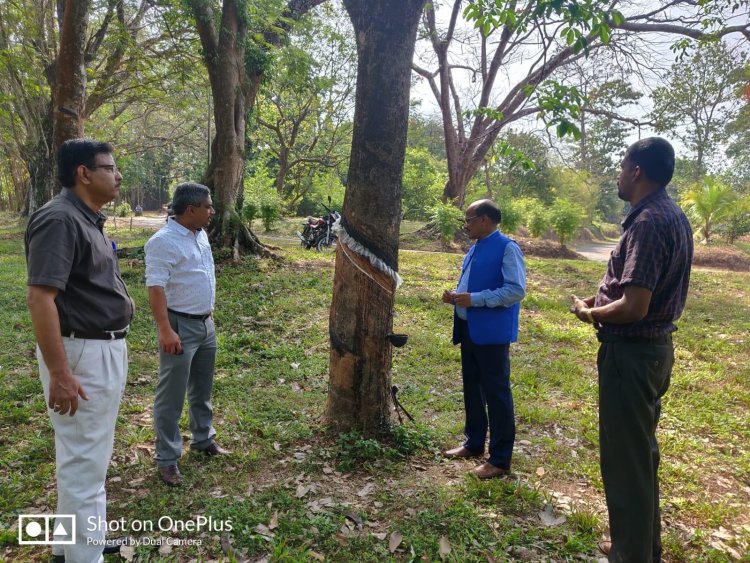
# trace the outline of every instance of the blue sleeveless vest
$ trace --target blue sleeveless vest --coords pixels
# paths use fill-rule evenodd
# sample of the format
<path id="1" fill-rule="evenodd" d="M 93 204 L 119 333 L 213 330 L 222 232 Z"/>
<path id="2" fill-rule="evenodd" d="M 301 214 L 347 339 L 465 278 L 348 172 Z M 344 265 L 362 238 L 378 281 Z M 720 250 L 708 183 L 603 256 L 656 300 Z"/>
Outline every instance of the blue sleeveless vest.
<path id="1" fill-rule="evenodd" d="M 508 307 L 471 307 L 467 309 L 467 320 L 470 338 L 475 345 L 486 345 L 508 344 L 517 341 L 520 310 L 520 302 Z M 468 282 L 468 291 L 473 293 L 488 289 L 500 288 L 504 282 L 502 267 L 505 250 L 511 239 L 497 232 L 497 236 L 493 234 L 472 247 L 463 260 L 462 273 L 471 261 L 471 269 Z M 458 331 L 455 313 L 453 343 L 459 343 L 461 336 Z"/>

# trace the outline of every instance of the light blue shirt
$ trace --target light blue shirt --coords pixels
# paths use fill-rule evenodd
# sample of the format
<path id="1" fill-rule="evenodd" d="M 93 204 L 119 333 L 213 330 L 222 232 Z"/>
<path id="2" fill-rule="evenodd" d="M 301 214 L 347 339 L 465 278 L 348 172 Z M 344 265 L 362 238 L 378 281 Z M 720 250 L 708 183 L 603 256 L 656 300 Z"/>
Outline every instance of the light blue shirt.
<path id="1" fill-rule="evenodd" d="M 168 308 L 183 313 L 203 315 L 213 312 L 216 286 L 214 263 L 210 245 L 205 230 L 201 229 L 194 233 L 177 222 L 174 218 L 170 218 L 166 225 L 151 237 L 145 246 L 146 278 L 146 287 L 164 287 Z"/>
<path id="2" fill-rule="evenodd" d="M 495 289 L 488 289 L 471 293 L 471 299 L 472 307 L 508 307 L 522 300 L 526 293 L 526 271 L 523 256 L 517 244 L 511 241 L 506 245 L 503 258 L 502 271 L 504 281 L 503 286 Z M 468 290 L 468 284 L 472 263 L 471 256 L 476 249 L 476 244 L 470 249 L 468 263 L 465 270 L 461 274 L 456 292 L 465 294 Z M 455 310 L 459 318 L 466 320 L 467 316 L 466 308 L 456 306 Z M 481 245 L 481 240 L 476 243 Z"/>

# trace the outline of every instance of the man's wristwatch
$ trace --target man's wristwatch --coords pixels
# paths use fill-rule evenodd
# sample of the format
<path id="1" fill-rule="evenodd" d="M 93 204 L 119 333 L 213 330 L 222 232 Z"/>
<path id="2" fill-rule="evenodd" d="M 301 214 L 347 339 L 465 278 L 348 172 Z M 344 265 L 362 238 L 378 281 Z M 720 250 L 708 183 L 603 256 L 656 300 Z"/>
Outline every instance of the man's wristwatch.
<path id="1" fill-rule="evenodd" d="M 582 310 L 584 314 L 591 324 L 594 324 L 595 322 L 592 311 L 590 308 L 586 308 Z"/>

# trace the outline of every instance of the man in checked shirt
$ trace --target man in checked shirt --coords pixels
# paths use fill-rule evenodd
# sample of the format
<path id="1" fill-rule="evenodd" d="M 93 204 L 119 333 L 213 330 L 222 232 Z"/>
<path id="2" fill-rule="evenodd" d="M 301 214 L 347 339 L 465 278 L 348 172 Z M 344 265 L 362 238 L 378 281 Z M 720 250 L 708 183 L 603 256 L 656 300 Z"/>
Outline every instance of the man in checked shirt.
<path id="1" fill-rule="evenodd" d="M 212 456 L 229 453 L 214 441 L 213 413 L 211 401 L 217 343 L 212 313 L 214 305 L 216 284 L 213 258 L 205 228 L 215 213 L 208 187 L 199 184 L 185 183 L 177 186 L 172 202 L 174 216 L 145 244 L 146 276 L 150 305 L 158 329 L 160 352 L 160 368 L 154 408 L 154 420 L 157 437 L 156 458 L 162 480 L 169 486 L 178 486 L 183 479 L 176 464 L 182 453 L 182 439 L 178 425 L 186 394 L 188 398 L 190 429 L 192 435 L 191 448 Z"/>
<path id="2" fill-rule="evenodd" d="M 687 218 L 667 194 L 665 188 L 673 176 L 675 156 L 672 146 L 664 139 L 653 137 L 638 141 L 628 148 L 622 161 L 618 184 L 618 197 L 630 203 L 631 209 L 622 224 L 623 234 L 612 254 L 597 295 L 582 300 L 574 296 L 571 310 L 581 321 L 593 324 L 598 329 L 599 412 L 601 469 L 609 515 L 611 542 L 600 542 L 600 548 L 612 562 L 633 562 L 660 561 L 662 552 L 658 481 L 659 450 L 655 435 L 661 409 L 661 398 L 668 389 L 674 358 L 671 334 L 676 328 L 674 321 L 680 317 L 686 301 L 693 253 L 692 233 Z"/>

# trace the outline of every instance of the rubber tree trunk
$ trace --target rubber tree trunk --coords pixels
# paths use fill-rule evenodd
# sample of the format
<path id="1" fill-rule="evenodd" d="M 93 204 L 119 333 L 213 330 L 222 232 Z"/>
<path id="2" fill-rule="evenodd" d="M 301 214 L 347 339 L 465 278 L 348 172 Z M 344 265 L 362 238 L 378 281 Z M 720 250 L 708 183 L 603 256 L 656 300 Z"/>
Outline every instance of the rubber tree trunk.
<path id="1" fill-rule="evenodd" d="M 89 6 L 89 0 L 65 0 L 62 19 L 59 52 L 56 67 L 56 84 L 53 102 L 53 125 L 54 155 L 62 143 L 72 138 L 82 137 L 86 87 L 85 48 Z"/>
<path id="2" fill-rule="evenodd" d="M 342 224 L 350 235 L 380 258 L 394 270 L 398 270 L 398 256 L 402 177 L 408 121 L 411 66 L 417 27 L 424 0 L 343 0 L 355 30 L 358 54 L 358 68 L 353 137 L 347 187 L 342 213 Z M 391 332 L 395 285 L 391 278 L 372 268 L 369 263 L 342 244 L 337 251 L 330 321 L 330 367 L 326 419 L 334 431 L 356 430 L 370 436 L 388 433 L 390 426 L 390 377 L 392 350 L 386 336 Z"/>

